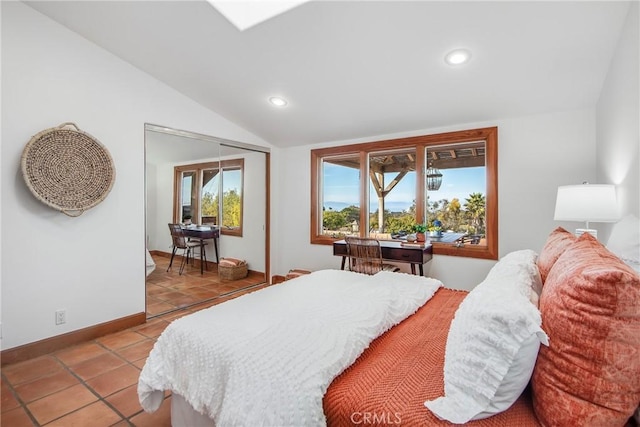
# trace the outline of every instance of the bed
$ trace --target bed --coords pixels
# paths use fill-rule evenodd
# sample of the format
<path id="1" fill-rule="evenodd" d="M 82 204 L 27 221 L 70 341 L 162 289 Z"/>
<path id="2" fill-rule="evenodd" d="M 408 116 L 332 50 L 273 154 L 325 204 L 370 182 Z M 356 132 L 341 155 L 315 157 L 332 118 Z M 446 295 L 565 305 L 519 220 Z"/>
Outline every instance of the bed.
<path id="1" fill-rule="evenodd" d="M 167 389 L 172 391 L 172 426 L 259 425 L 271 426 L 421 425 L 431 426 L 461 424 L 484 426 L 591 425 L 624 425 L 640 403 L 640 346 L 640 277 L 588 234 L 579 239 L 562 229 L 553 231 L 539 256 L 533 251 L 518 251 L 501 259 L 482 282 L 471 292 L 448 289 L 436 280 L 399 273 L 382 272 L 372 276 L 337 270 L 322 270 L 241 297 L 175 321 L 162 333 L 141 373 L 138 388 L 140 402 L 147 412 L 158 408 Z M 586 321 L 590 303 L 607 305 L 604 323 Z M 590 340 L 584 336 L 595 326 L 598 333 Z M 566 361 L 565 354 L 578 354 L 576 360 Z M 583 285 L 587 288 L 577 296 L 572 293 Z M 574 300 L 586 294 L 588 301 Z M 612 285 L 621 291 L 611 294 Z"/>

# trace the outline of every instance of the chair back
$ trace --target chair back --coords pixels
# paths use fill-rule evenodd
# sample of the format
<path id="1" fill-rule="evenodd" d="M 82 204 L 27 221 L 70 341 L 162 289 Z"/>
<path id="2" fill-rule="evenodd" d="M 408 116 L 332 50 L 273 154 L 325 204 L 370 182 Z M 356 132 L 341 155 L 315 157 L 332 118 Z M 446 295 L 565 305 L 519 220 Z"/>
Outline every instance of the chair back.
<path id="1" fill-rule="evenodd" d="M 173 246 L 183 250 L 187 247 L 186 238 L 180 224 L 174 224 L 170 223 L 168 224 L 172 238 L 172 242 Z"/>
<path id="2" fill-rule="evenodd" d="M 369 238 L 364 238 L 352 236 L 346 236 L 345 238 L 347 245 L 347 252 L 349 259 L 349 270 L 371 275 L 384 269 L 381 250 L 380 243 L 377 239 Z"/>

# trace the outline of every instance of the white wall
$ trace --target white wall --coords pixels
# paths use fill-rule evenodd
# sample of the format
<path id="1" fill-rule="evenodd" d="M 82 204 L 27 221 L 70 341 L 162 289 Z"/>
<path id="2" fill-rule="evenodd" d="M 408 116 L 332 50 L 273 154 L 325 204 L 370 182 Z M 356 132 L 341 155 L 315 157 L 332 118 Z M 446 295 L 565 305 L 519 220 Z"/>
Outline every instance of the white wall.
<path id="1" fill-rule="evenodd" d="M 615 184 L 622 215 L 632 213 L 640 218 L 640 105 L 639 24 L 640 6 L 638 2 L 633 2 L 607 75 L 597 106 L 597 141 L 596 148 L 597 170 L 597 182 Z M 610 225 L 600 239 L 605 242 L 610 229 Z"/>
<path id="2" fill-rule="evenodd" d="M 584 110 L 500 120 L 488 123 L 476 123 L 395 135 L 388 135 L 360 140 L 344 141 L 282 150 L 279 183 L 281 196 L 279 204 L 282 214 L 278 216 L 280 250 L 278 259 L 274 261 L 275 272 L 285 273 L 291 268 L 339 268 L 339 258 L 332 256 L 332 246 L 310 245 L 310 150 L 319 147 L 491 126 L 498 126 L 499 200 L 499 256 L 518 249 L 529 248 L 540 251 L 551 229 L 561 225 L 575 228 L 577 224 L 563 224 L 553 220 L 556 191 L 559 185 L 578 183 L 595 178 L 595 111 Z M 436 255 L 426 266 L 425 273 L 442 280 L 447 286 L 465 289 L 470 289 L 480 282 L 494 263 L 493 261 Z"/>
<path id="3" fill-rule="evenodd" d="M 144 126 L 145 122 L 266 146 L 264 141 L 194 102 L 20 2 L 2 2 L 2 117 L 1 177 L 2 193 L 2 345 L 5 349 L 145 311 L 144 198 Z M 110 152 L 115 162 L 116 180 L 112 191 L 104 201 L 78 218 L 70 218 L 38 202 L 27 189 L 20 172 L 20 155 L 33 134 L 68 121 L 73 122 L 102 142 Z M 67 324 L 55 326 L 53 313 L 59 309 L 67 309 Z"/>
<path id="4" fill-rule="evenodd" d="M 243 237 L 222 234 L 220 239 L 221 247 L 221 256 L 226 256 L 245 259 L 248 263 L 249 270 L 260 272 L 265 272 L 265 226 L 266 222 L 265 213 L 266 200 L 265 181 L 266 166 L 264 153 L 250 152 L 233 158 L 244 157 L 243 216 Z"/>

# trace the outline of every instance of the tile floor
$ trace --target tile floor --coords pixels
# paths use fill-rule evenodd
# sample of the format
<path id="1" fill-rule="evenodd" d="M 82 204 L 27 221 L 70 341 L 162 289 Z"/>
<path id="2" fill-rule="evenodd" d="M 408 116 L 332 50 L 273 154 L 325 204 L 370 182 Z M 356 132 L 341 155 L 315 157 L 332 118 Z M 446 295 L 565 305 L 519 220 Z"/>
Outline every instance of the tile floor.
<path id="1" fill-rule="evenodd" d="M 137 382 L 140 372 L 156 339 L 171 321 L 182 316 L 214 305 L 267 285 L 254 286 L 249 289 L 237 291 L 237 287 L 224 282 L 218 282 L 217 295 L 205 294 L 211 300 L 194 305 L 178 298 L 173 299 L 171 313 L 157 314 L 144 324 L 26 361 L 1 367 L 0 405 L 1 409 L 0 425 L 8 427 L 39 426 L 56 427 L 100 427 L 114 426 L 159 427 L 170 426 L 170 408 L 171 396 L 168 392 L 159 410 L 152 414 L 144 413 L 139 404 L 137 394 Z M 195 290 L 201 288 L 200 292 L 204 295 L 205 286 L 197 280 L 200 275 L 199 268 L 192 284 L 190 280 L 179 279 L 177 290 L 167 290 L 162 292 L 160 288 L 171 289 L 160 277 L 168 277 L 164 274 L 168 260 L 163 269 L 159 264 L 157 281 L 151 284 L 154 298 L 159 300 L 156 304 L 172 300 L 166 293 L 172 292 L 189 294 L 186 290 Z"/>
<path id="2" fill-rule="evenodd" d="M 157 268 L 146 278 L 147 306 L 147 314 L 149 318 L 206 301 L 237 290 L 256 285 L 264 282 L 264 275 L 250 272 L 247 278 L 233 281 L 219 279 L 216 264 L 211 262 L 209 269 L 200 274 L 199 264 L 186 266 L 182 275 L 178 274 L 180 259 L 175 259 L 171 270 L 167 272 L 170 259 L 166 257 L 153 255 Z"/>

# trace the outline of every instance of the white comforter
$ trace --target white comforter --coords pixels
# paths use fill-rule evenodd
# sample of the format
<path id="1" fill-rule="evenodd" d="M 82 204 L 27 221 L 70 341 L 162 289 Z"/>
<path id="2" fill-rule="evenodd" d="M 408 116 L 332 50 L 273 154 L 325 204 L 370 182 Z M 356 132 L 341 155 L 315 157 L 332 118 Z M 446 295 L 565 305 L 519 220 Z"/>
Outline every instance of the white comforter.
<path id="1" fill-rule="evenodd" d="M 249 294 L 174 321 L 158 339 L 140 375 L 138 386 L 139 399 L 143 408 L 150 412 L 158 409 L 163 397 L 163 390 L 171 390 L 181 395 L 198 411 L 211 417 L 218 426 L 308 426 L 326 424 L 322 401 L 330 382 L 353 362 L 375 338 L 413 313 L 429 299 L 442 284 L 437 280 L 400 273 L 382 272 L 372 276 L 337 270 L 323 270 Z"/>

